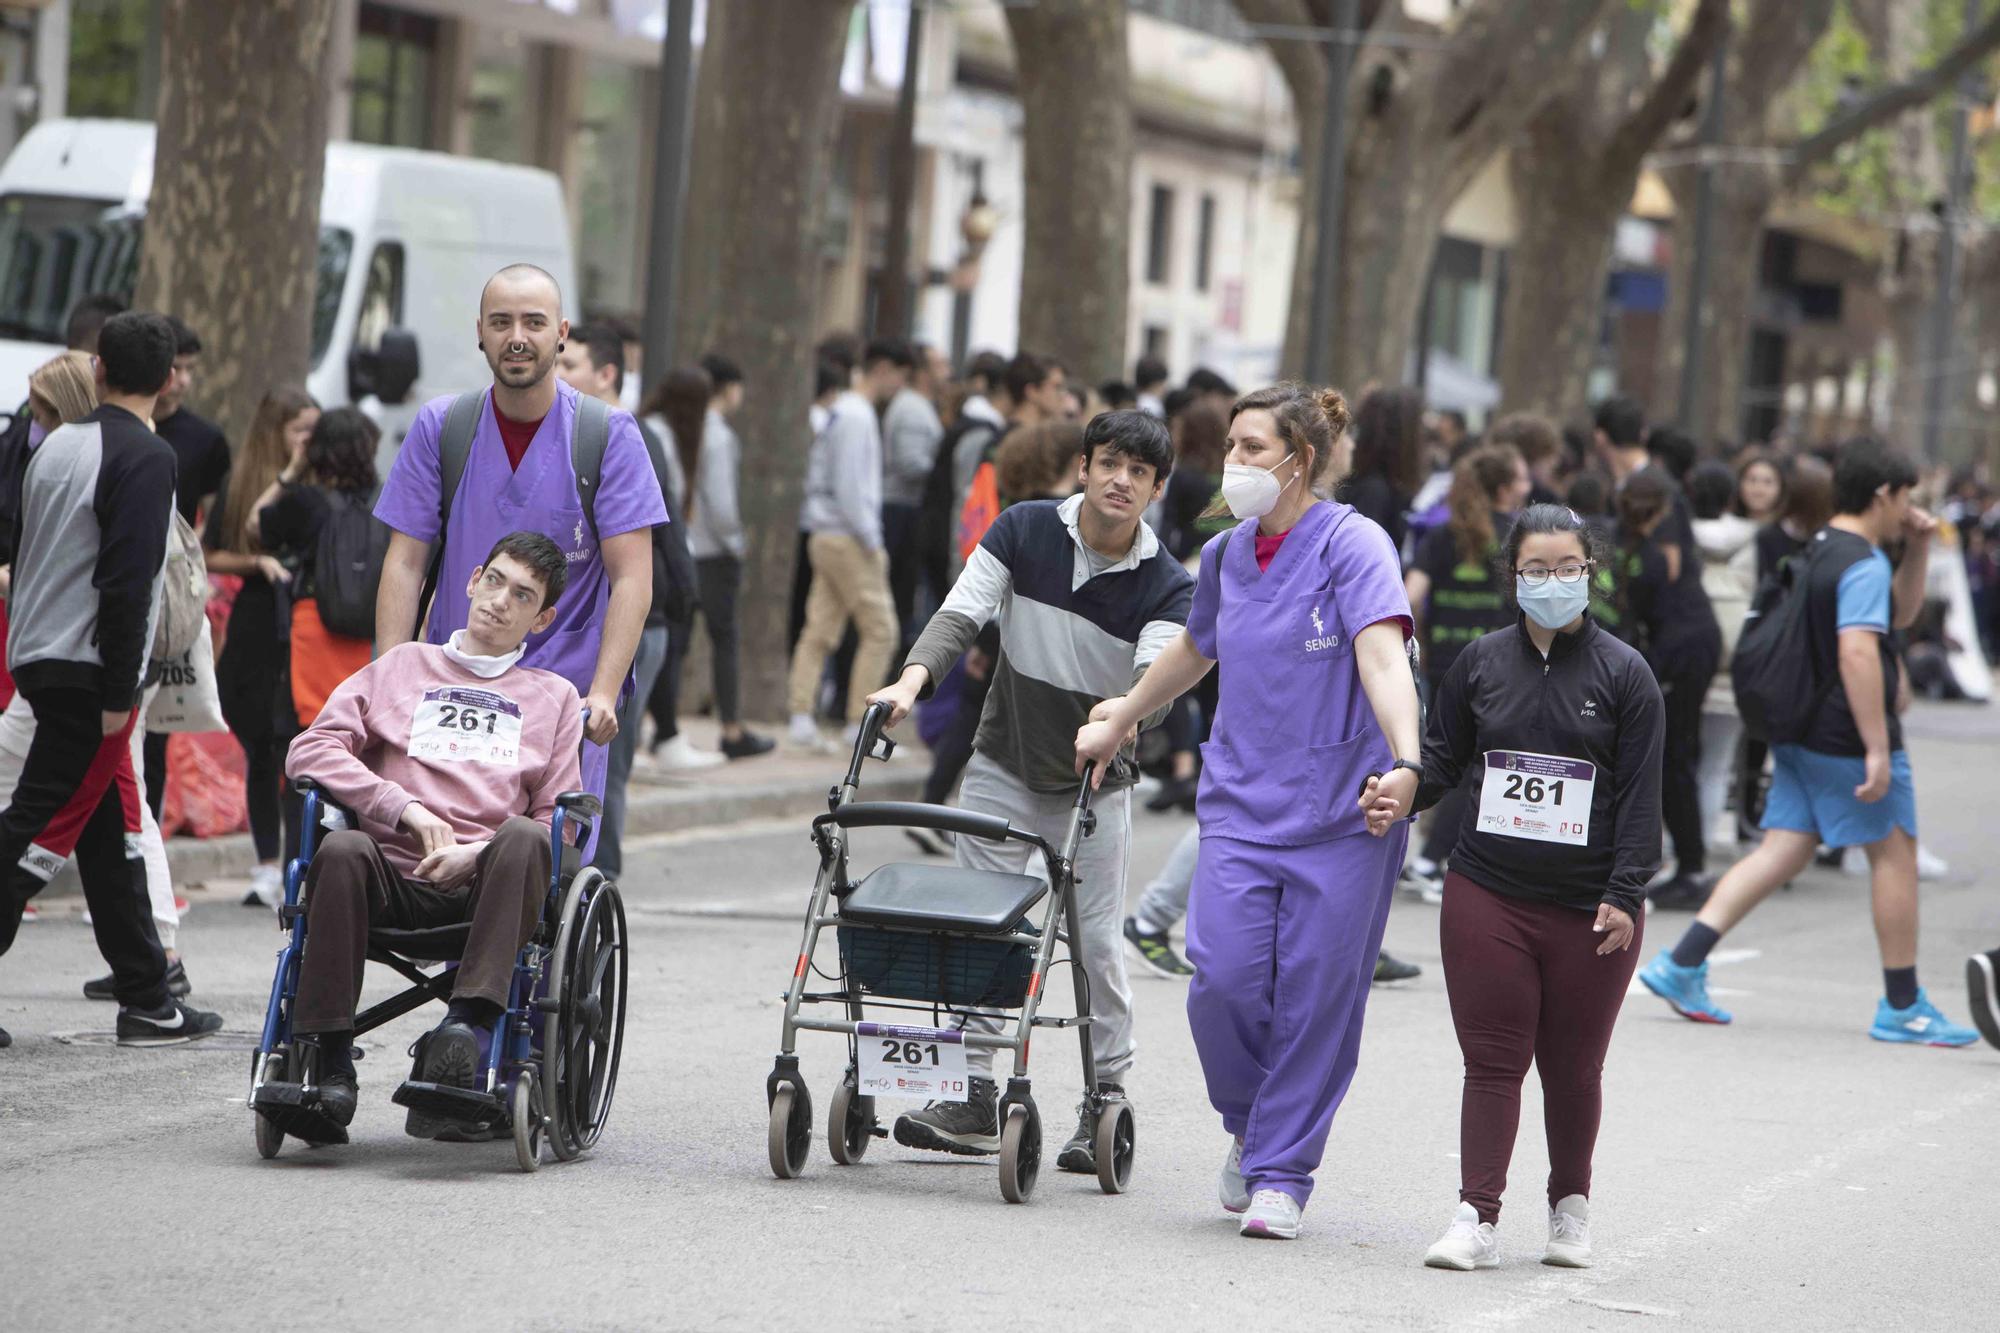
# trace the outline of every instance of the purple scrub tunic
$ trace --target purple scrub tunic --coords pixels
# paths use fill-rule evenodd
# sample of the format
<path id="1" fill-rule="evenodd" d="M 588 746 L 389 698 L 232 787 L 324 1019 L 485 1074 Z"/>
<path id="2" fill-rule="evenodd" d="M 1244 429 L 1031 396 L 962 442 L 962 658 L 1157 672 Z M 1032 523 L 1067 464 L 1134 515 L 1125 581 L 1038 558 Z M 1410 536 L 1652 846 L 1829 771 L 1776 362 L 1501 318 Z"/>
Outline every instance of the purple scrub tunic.
<path id="1" fill-rule="evenodd" d="M 1382 529 L 1344 504 L 1320 503 L 1301 516 L 1265 572 L 1256 567 L 1254 520 L 1212 540 L 1205 549 L 1188 626 L 1198 650 L 1220 663 L 1219 706 L 1203 767 L 1198 805 L 1203 849 L 1189 900 L 1188 950 L 1196 971 L 1188 999 L 1189 1020 L 1212 1100 L 1230 1133 L 1243 1139 L 1242 1170 L 1252 1189 L 1279 1189 L 1306 1203 L 1334 1114 L 1354 1072 L 1370 979 L 1408 832 L 1403 825 L 1381 839 L 1370 838 L 1356 800 L 1366 774 L 1387 769 L 1392 758 L 1356 671 L 1352 642 L 1362 630 L 1385 619 L 1411 623 L 1396 552 Z"/>
<path id="2" fill-rule="evenodd" d="M 466 467 L 452 504 L 439 583 L 423 638 L 441 644 L 466 624 L 470 606 L 465 587 L 496 541 L 514 531 L 533 530 L 547 535 L 567 554 L 568 580 L 550 628 L 528 639 L 522 665 L 545 669 L 567 678 L 582 696 L 588 694 L 596 666 L 611 584 L 583 511 L 570 458 L 570 442 L 580 394 L 559 382 L 557 397 L 517 468 L 511 467 L 494 417 L 491 390 L 487 390 Z M 441 482 L 438 437 L 453 398 L 447 395 L 426 403 L 408 432 L 376 505 L 375 515 L 391 528 L 426 543 L 436 540 Z M 606 538 L 667 522 L 665 502 L 635 419 L 616 408 L 609 413 L 609 431 L 594 514 L 599 536 Z M 581 774 L 587 790 L 603 796 L 608 765 L 608 747 L 585 743 Z M 623 689 L 633 686 L 629 668 Z"/>

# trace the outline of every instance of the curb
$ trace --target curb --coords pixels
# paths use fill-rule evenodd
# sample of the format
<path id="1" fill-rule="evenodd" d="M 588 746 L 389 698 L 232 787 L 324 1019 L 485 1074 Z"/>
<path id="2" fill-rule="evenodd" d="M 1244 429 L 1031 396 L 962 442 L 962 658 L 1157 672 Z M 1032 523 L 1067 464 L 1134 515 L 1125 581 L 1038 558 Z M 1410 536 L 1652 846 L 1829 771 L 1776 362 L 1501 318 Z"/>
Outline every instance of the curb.
<path id="1" fill-rule="evenodd" d="M 626 833 L 630 837 L 693 831 L 764 819 L 806 819 L 825 810 L 828 790 L 839 780 L 839 772 L 831 768 L 823 778 L 790 778 L 755 784 L 701 787 L 633 782 L 628 799 Z M 176 888 L 227 879 L 247 879 L 256 863 L 253 841 L 247 833 L 206 839 L 176 837 L 165 842 L 168 862 Z M 870 800 L 919 800 L 928 769 L 918 749 L 909 761 L 869 772 L 867 785 Z M 45 899 L 81 896 L 81 885 L 72 861 L 40 895 Z"/>

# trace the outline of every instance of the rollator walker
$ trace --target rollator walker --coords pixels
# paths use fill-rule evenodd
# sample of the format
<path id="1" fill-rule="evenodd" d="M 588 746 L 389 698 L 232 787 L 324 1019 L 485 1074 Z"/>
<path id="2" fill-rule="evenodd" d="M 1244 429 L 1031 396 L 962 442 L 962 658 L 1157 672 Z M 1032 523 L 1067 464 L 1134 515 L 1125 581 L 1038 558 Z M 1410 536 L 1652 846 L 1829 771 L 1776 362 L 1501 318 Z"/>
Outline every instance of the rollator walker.
<path id="1" fill-rule="evenodd" d="M 602 803 L 587 791 L 561 793 L 551 820 L 552 877 L 536 931 L 517 957 L 507 1007 L 485 1036 L 486 1055 L 477 1089 L 405 1082 L 394 1097 L 397 1104 L 491 1124 L 493 1138 L 511 1135 L 521 1170 L 538 1171 L 544 1142 L 557 1160 L 572 1161 L 596 1143 L 609 1115 L 622 1048 L 628 960 L 625 914 L 616 884 L 595 867 L 581 866 L 579 850 L 564 839 L 565 827 L 575 827 L 579 845 L 587 842 Z M 309 778 L 295 783 L 304 796 L 300 854 L 288 867 L 279 922 L 285 932 L 252 1072 L 249 1106 L 278 1113 L 254 1116 L 259 1156 L 273 1159 L 283 1146 L 283 1108 L 312 1103 L 318 1096 L 317 1044 L 294 1036 L 291 1018 L 308 925 L 302 894 L 327 810 L 341 811 L 350 829 L 359 823 Z M 367 956 L 411 981 L 410 988 L 355 1015 L 355 1038 L 435 1000 L 448 1001 L 471 924 L 466 922 L 424 929 L 370 929 Z M 426 964 L 446 964 L 427 974 Z"/>
<path id="2" fill-rule="evenodd" d="M 940 805 L 856 800 L 865 758 L 889 759 L 895 743 L 881 734 L 890 709 L 877 703 L 864 716 L 845 777 L 811 826 L 820 864 L 785 1005 L 780 1052 L 767 1082 L 769 1163 L 777 1178 L 794 1179 L 805 1167 L 813 1132 L 812 1101 L 794 1052 L 799 1031 L 835 1033 L 847 1039 L 849 1060 L 825 1124 L 829 1150 L 836 1165 L 857 1164 L 873 1138 L 888 1136 L 874 1109 L 877 1092 L 962 1101 L 967 1088 L 963 1050 L 973 1047 L 1013 1052 L 1013 1071 L 998 1102 L 1000 1191 L 1006 1202 L 1026 1203 L 1034 1191 L 1042 1159 L 1042 1125 L 1027 1073 L 1030 1042 L 1036 1028 L 1077 1029 L 1087 1109 L 1093 1120 L 1098 1183 L 1107 1195 L 1127 1189 L 1135 1147 L 1135 1117 L 1129 1101 L 1099 1083 L 1093 1055 L 1088 983 L 1077 951 L 1075 855 L 1081 839 L 1094 832 L 1091 774 L 1086 771 L 1060 848 L 1000 817 Z M 885 864 L 856 884 L 848 876 L 849 830 L 878 827 L 931 829 L 965 837 L 1026 843 L 1042 853 L 1046 877 L 912 863 Z M 1079 1002 L 1074 1017 L 1044 1017 L 1039 1009 L 1058 942 L 1067 944 Z M 993 1035 L 939 1024 L 939 1018 L 1017 1009 L 1012 1032 Z M 830 978 L 814 964 L 821 932 L 831 926 L 838 937 L 838 975 Z M 930 1014 L 933 1026 L 919 1027 L 870 1021 L 868 1008 Z M 804 1016 L 807 1005 L 842 1005 L 842 1018 Z M 809 974 L 837 983 L 832 990 L 808 990 Z"/>

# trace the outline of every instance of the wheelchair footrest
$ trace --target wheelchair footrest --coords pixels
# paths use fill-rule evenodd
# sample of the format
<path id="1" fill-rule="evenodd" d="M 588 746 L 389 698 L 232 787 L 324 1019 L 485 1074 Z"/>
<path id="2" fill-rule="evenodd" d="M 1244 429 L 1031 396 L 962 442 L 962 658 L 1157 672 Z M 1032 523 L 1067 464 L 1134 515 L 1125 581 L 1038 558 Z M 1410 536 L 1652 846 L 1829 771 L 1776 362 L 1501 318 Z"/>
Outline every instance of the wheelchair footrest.
<path id="1" fill-rule="evenodd" d="M 256 1109 L 274 1109 L 288 1107 L 297 1107 L 317 1102 L 317 1091 L 309 1097 L 303 1085 L 295 1083 L 267 1082 L 256 1090 L 252 1104 Z"/>
<path id="2" fill-rule="evenodd" d="M 332 1120 L 320 1109 L 318 1088 L 308 1091 L 301 1084 L 268 1082 L 257 1090 L 252 1102 L 253 1110 L 285 1133 L 315 1146 L 334 1146 L 348 1144 L 348 1130 Z"/>
<path id="3" fill-rule="evenodd" d="M 500 1100 L 481 1091 L 442 1084 L 407 1081 L 398 1087 L 392 1097 L 393 1103 L 443 1119 L 467 1123 L 491 1122 L 503 1116 L 504 1109 Z"/>

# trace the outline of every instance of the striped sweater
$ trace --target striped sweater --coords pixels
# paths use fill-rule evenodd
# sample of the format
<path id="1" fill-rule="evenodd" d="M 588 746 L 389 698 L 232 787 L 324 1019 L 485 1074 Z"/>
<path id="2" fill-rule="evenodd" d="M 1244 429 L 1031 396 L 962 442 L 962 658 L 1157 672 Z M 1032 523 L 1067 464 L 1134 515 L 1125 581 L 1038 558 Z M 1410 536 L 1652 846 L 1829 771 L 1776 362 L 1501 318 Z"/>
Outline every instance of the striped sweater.
<path id="1" fill-rule="evenodd" d="M 1001 649 L 975 741 L 975 748 L 1036 792 L 1054 794 L 1076 788 L 1074 737 L 1097 702 L 1127 692 L 1174 636 L 1183 630 L 1190 607 L 1194 581 L 1143 523 L 1126 557 L 1113 562 L 1087 549 L 1076 527 L 1083 496 L 1061 501 L 1034 501 L 1011 506 L 989 529 L 942 606 L 919 637 L 908 660 L 929 672 L 926 696 L 991 619 L 999 621 Z M 1104 778 L 1106 788 L 1130 786 L 1138 775 L 1129 751 Z"/>

